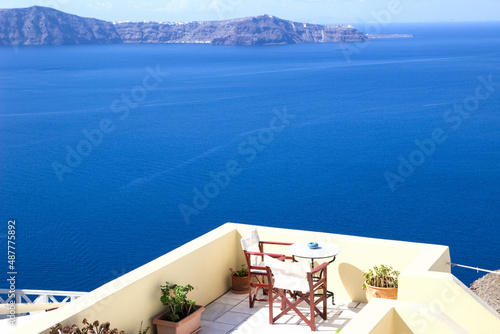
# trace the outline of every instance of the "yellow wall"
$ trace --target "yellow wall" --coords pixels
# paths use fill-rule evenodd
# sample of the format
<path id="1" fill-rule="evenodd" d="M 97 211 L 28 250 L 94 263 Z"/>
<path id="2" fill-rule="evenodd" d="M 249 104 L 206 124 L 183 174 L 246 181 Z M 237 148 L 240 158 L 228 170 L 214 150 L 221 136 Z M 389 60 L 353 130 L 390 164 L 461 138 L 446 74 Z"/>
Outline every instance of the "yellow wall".
<path id="1" fill-rule="evenodd" d="M 402 301 L 420 304 L 430 306 L 432 310 L 436 312 L 439 321 L 444 321 L 448 318 L 453 320 L 459 327 L 471 333 L 500 333 L 500 315 L 477 296 L 453 275 L 446 273 L 427 272 L 419 275 L 403 276 L 400 279 L 400 286 L 398 299 Z M 423 316 L 421 317 L 414 317 L 407 322 L 417 333 L 425 333 L 428 329 L 434 326 L 434 321 Z"/>
<path id="2" fill-rule="evenodd" d="M 478 333 L 495 333 L 493 332 L 467 331 L 444 313 L 438 310 L 434 309 L 429 305 L 382 299 L 373 299 L 341 332 L 343 334 L 358 334 L 362 333 L 379 334 L 407 334 L 411 333 L 420 334 L 455 334 Z"/>
<path id="3" fill-rule="evenodd" d="M 229 226 L 225 225 L 202 236 L 143 266 L 108 283 L 80 298 L 57 310 L 48 312 L 47 315 L 13 331 L 13 334 L 48 332 L 47 328 L 59 322 L 65 325 L 78 324 L 85 318 L 90 320 L 109 321 L 111 325 L 129 333 L 136 333 L 139 329 L 140 322 L 144 321 L 145 326 L 150 325 L 152 318 L 163 310 L 163 306 L 160 301 L 160 285 L 164 284 L 167 280 L 172 283 L 193 285 L 196 289 L 190 293 L 189 297 L 196 300 L 198 304 L 206 305 L 226 292 L 230 287 L 230 278 L 228 269 L 242 263 L 241 248 L 239 241 L 240 237 L 234 229 Z"/>
<path id="4" fill-rule="evenodd" d="M 372 300 L 349 325 L 344 328 L 342 333 L 379 333 L 394 334 L 405 333 L 408 329 L 412 332 L 425 334 L 434 333 L 438 334 L 455 333 L 500 333 L 500 315 L 472 292 L 466 286 L 450 273 L 450 263 L 449 250 L 429 247 L 422 247 L 417 255 L 402 273 L 399 279 L 398 300 L 392 301 Z M 388 309 L 388 305 L 393 307 L 401 321 L 393 322 L 394 314 Z"/>
<path id="5" fill-rule="evenodd" d="M 393 320 L 394 314 L 394 306 L 393 301 L 381 299 L 375 299 L 365 306 L 361 312 L 354 319 L 350 321 L 348 325 L 342 329 L 341 334 L 359 334 L 363 333 L 380 334 L 390 334 L 395 333 L 396 328 Z"/>

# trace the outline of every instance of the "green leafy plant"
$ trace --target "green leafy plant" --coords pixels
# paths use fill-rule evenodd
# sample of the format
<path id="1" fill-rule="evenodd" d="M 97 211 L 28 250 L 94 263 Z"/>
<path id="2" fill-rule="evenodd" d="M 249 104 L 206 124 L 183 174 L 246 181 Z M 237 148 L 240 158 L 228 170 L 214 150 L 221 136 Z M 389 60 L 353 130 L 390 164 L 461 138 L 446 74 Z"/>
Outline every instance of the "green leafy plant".
<path id="1" fill-rule="evenodd" d="M 110 323 L 108 322 L 101 324 L 97 320 L 92 323 L 88 322 L 86 318 L 82 322 L 84 325 L 81 330 L 75 323 L 71 327 L 67 326 L 64 327 L 59 323 L 55 325 L 50 328 L 49 334 L 80 334 L 84 333 L 101 334 L 125 334 L 125 331 L 120 331 L 115 328 L 110 330 Z"/>
<path id="2" fill-rule="evenodd" d="M 187 299 L 187 294 L 194 289 L 190 284 L 183 286 L 166 282 L 166 284 L 161 286 L 162 295 L 160 299 L 163 305 L 167 306 L 167 312 L 164 316 L 165 320 L 176 322 L 186 317 L 195 311 L 196 311 L 196 301 Z"/>
<path id="3" fill-rule="evenodd" d="M 400 272 L 395 270 L 390 266 L 381 265 L 379 266 L 375 266 L 371 269 L 363 271 L 363 276 L 365 280 L 363 284 L 363 288 L 366 288 L 367 284 L 371 286 L 383 288 L 398 288 L 398 279 Z"/>
<path id="4" fill-rule="evenodd" d="M 248 273 L 248 268 L 244 265 L 242 265 L 242 268 L 238 270 L 234 270 L 233 268 L 229 268 L 231 275 L 240 277 L 244 277 L 248 276 L 249 272 Z"/>
<path id="5" fill-rule="evenodd" d="M 335 333 L 337 334 L 341 332 L 342 328 L 338 328 Z"/>

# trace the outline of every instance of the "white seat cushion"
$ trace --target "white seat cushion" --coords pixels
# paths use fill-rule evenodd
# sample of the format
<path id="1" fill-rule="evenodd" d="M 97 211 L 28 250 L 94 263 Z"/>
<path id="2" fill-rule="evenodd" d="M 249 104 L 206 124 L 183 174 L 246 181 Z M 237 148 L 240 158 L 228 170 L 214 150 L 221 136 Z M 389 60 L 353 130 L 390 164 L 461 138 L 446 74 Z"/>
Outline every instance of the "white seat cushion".
<path id="1" fill-rule="evenodd" d="M 283 262 L 266 255 L 264 257 L 265 265 L 270 268 L 274 278 L 274 287 L 287 290 L 309 292 L 309 284 L 307 280 L 307 274 L 310 270 L 310 265 L 307 261 L 297 262 Z"/>

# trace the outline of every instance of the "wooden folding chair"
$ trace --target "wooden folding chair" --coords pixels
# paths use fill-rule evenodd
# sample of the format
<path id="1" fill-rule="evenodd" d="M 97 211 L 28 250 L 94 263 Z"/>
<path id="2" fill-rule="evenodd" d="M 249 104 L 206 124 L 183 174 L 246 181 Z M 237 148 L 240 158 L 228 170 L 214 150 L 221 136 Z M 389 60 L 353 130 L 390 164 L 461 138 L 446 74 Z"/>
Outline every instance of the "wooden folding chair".
<path id="1" fill-rule="evenodd" d="M 249 272 L 248 278 L 249 291 L 248 289 L 249 297 L 249 307 L 253 308 L 255 301 L 261 301 L 268 302 L 268 299 L 264 298 L 258 298 L 258 290 L 262 288 L 263 294 L 272 289 L 272 282 L 267 279 L 268 275 L 267 269 L 263 262 L 264 256 L 265 255 L 276 258 L 282 258 L 291 259 L 291 257 L 282 254 L 264 253 L 264 245 L 276 245 L 287 246 L 293 244 L 283 242 L 261 241 L 256 228 L 254 230 L 240 240 L 244 253 Z"/>
<path id="2" fill-rule="evenodd" d="M 272 324 L 284 315 L 293 310 L 313 331 L 317 330 L 315 319 L 318 314 L 323 320 L 327 320 L 327 261 L 312 270 L 308 261 L 287 263 L 268 256 L 264 256 L 265 265 L 269 268 L 268 273 L 268 279 L 273 281 L 273 287 L 270 291 L 269 296 L 269 323 Z M 278 297 L 281 301 L 281 313 L 274 317 L 273 314 L 273 303 Z M 309 306 L 309 318 L 304 315 L 298 307 L 302 302 L 306 302 Z M 318 279 L 313 278 L 314 274 L 323 270 L 323 275 Z M 287 298 L 287 292 L 288 292 L 298 297 L 294 299 Z M 317 307 L 322 302 L 322 311 Z"/>

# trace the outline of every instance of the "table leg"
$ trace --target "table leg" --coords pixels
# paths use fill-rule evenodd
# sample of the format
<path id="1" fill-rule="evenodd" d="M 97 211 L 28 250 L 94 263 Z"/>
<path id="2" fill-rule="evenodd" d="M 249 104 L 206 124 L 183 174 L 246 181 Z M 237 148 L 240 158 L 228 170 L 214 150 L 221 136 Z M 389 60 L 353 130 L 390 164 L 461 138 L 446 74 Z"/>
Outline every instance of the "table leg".
<path id="1" fill-rule="evenodd" d="M 332 291 L 326 290 L 327 298 L 332 297 L 332 305 L 335 305 L 334 300 L 334 294 Z M 315 279 L 317 281 L 321 279 L 323 271 L 321 269 L 319 276 L 312 278 Z M 311 270 L 315 269 L 314 268 L 314 258 L 311 258 Z M 330 263 L 334 262 L 336 258 L 336 256 L 333 256 L 333 259 L 330 261 L 328 262 Z M 297 262 L 294 255 L 292 255 L 292 260 L 293 262 Z M 322 295 L 316 294 L 314 295 L 316 296 L 320 296 Z"/>
<path id="2" fill-rule="evenodd" d="M 334 300 L 334 294 L 332 291 L 326 290 L 327 298 L 331 297 L 332 299 L 332 305 L 335 305 Z M 319 276 L 315 277 L 316 281 L 320 280 L 322 276 L 323 272 L 322 269 L 319 274 Z M 330 263 L 334 262 L 336 258 L 336 256 L 334 256 L 332 260 L 328 262 Z M 314 269 L 314 259 L 311 259 L 312 265 L 312 269 Z"/>

